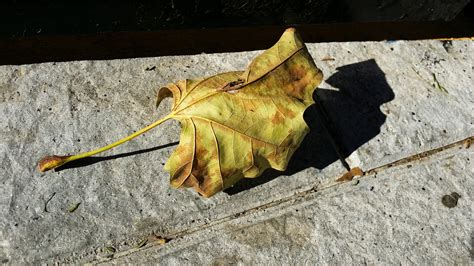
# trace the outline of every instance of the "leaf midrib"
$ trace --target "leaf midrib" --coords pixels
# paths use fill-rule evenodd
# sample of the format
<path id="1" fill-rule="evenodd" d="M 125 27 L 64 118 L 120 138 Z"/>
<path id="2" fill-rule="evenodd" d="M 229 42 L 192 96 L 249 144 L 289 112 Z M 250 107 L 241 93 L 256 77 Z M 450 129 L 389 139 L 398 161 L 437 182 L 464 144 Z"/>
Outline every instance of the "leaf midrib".
<path id="1" fill-rule="evenodd" d="M 253 83 L 258 81 L 271 72 L 277 68 L 282 65 L 298 52 L 302 50 L 304 46 L 297 48 L 284 59 L 274 66 L 267 71 L 262 74 L 257 78 L 243 85 L 238 89 L 240 90 L 245 89 L 248 85 L 253 84 Z M 186 106 L 185 106 L 181 109 L 175 111 L 175 113 L 181 112 L 182 111 L 190 107 L 203 100 L 213 96 L 214 95 L 218 93 L 225 92 L 223 91 L 217 90 L 213 92 L 192 102 Z M 182 97 L 180 101 L 176 107 L 178 107 L 184 100 L 187 96 L 191 94 L 193 90 L 203 82 L 213 77 L 207 77 L 199 82 L 188 92 Z M 251 68 L 250 67 L 249 70 L 249 74 L 251 70 Z M 232 71 L 235 72 L 240 72 L 238 71 Z"/>
<path id="2" fill-rule="evenodd" d="M 278 148 L 283 147 L 279 144 L 270 143 L 266 141 L 249 135 L 245 133 L 214 120 L 200 116 L 192 115 L 171 115 L 171 117 L 175 118 L 194 119 L 200 119 L 207 122 L 214 123 L 221 126 L 233 131 L 252 139 L 269 145 L 274 146 Z M 284 146 L 288 148 L 292 147 L 290 144 L 289 146 Z"/>

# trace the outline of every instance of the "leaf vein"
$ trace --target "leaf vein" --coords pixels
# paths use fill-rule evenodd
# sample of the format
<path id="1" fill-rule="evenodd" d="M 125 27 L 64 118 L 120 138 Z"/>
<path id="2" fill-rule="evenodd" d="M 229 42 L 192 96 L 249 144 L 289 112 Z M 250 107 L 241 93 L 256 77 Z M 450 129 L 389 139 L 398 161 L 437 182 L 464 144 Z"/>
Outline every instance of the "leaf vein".
<path id="1" fill-rule="evenodd" d="M 216 134 L 212 125 L 214 123 L 211 121 L 209 121 L 209 125 L 213 136 L 214 136 L 215 147 L 217 152 L 217 165 L 218 163 L 220 181 L 221 186 L 221 190 L 223 189 L 224 181 L 223 181 L 221 165 L 220 154 L 219 145 Z"/>
<path id="2" fill-rule="evenodd" d="M 200 119 L 204 121 L 211 122 L 212 122 L 217 125 L 228 129 L 243 135 L 247 137 L 262 143 L 266 143 L 270 145 L 278 147 L 279 146 L 278 144 L 270 143 L 266 141 L 249 135 L 236 129 L 232 128 L 221 123 L 217 121 L 208 118 L 192 115 L 194 116 L 178 115 L 173 115 L 172 117 L 176 118 L 193 119 Z"/>

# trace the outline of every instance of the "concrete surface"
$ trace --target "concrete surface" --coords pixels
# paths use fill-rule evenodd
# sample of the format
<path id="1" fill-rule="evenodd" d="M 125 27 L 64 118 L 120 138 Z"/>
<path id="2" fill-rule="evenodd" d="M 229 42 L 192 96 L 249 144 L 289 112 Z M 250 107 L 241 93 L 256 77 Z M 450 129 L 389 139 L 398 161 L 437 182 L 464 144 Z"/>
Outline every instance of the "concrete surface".
<path id="1" fill-rule="evenodd" d="M 473 188 L 472 172 L 460 170 L 472 168 L 472 150 L 456 147 L 432 157 L 409 168 L 405 165 L 388 169 L 376 175 L 369 176 L 335 187 L 295 197 L 293 202 L 281 208 L 268 208 L 264 215 L 260 213 L 238 218 L 229 222 L 186 237 L 161 248 L 150 248 L 113 261 L 119 264 L 126 263 L 139 263 L 154 260 L 167 265 L 197 264 L 216 265 L 226 265 L 241 263 L 249 265 L 276 262 L 287 265 L 319 262 L 326 264 L 426 264 L 445 265 L 454 263 L 463 265 L 471 262 L 468 251 L 471 247 L 473 218 L 472 190 L 467 192 L 462 188 Z M 458 191 L 462 194 L 456 207 L 448 208 L 443 205 L 440 198 L 451 191 Z"/>
<path id="2" fill-rule="evenodd" d="M 191 190 L 175 190 L 169 187 L 169 176 L 162 168 L 180 134 L 177 122 L 166 123 L 141 137 L 96 158 L 60 171 L 41 174 L 36 171 L 36 161 L 46 154 L 64 154 L 87 150 L 109 143 L 142 127 L 167 113 L 170 101 L 154 111 L 155 91 L 159 86 L 178 79 L 198 77 L 244 68 L 259 51 L 248 52 L 103 61 L 85 61 L 0 67 L 0 163 L 0 261 L 13 264 L 24 263 L 148 262 L 223 264 L 235 262 L 250 263 L 307 261 L 325 263 L 416 263 L 429 262 L 470 264 L 473 246 L 473 181 L 472 148 L 469 143 L 474 137 L 473 116 L 474 110 L 473 79 L 474 44 L 469 41 L 415 41 L 308 44 L 308 48 L 326 77 L 315 95 L 326 114 L 331 137 L 322 129 L 323 117 L 312 107 L 306 117 L 312 130 L 284 174 L 272 170 L 256 180 L 246 180 L 210 199 L 203 199 Z M 351 167 L 360 166 L 367 174 L 350 182 L 340 183 L 335 180 L 346 172 L 330 142 L 337 142 L 339 151 Z M 455 192 L 462 196 L 456 201 L 442 202 L 443 197 Z M 169 240 L 164 245 L 161 236 Z M 74 212 L 68 211 L 79 203 Z"/>

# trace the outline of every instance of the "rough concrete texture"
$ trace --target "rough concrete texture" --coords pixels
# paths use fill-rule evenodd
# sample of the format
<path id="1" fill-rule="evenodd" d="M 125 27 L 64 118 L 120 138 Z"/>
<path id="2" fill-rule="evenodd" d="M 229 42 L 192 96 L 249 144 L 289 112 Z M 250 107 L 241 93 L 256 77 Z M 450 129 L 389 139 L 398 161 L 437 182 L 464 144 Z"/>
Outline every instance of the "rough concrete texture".
<path id="1" fill-rule="evenodd" d="M 284 264 L 324 262 L 334 264 L 424 264 L 428 262 L 438 265 L 451 264 L 469 264 L 470 234 L 472 233 L 473 191 L 463 189 L 474 185 L 471 172 L 462 170 L 472 168 L 472 150 L 460 150 L 456 147 L 448 152 L 444 152 L 411 167 L 405 165 L 388 169 L 378 174 L 358 179 L 348 183 L 302 196 L 290 205 L 258 215 L 249 215 L 207 231 L 205 236 L 193 237 L 173 243 L 174 247 L 151 248 L 117 259 L 117 263 L 150 261 L 154 258 L 164 264 L 176 265 L 187 264 L 228 265 L 237 263 L 252 264 L 264 264 L 272 261 Z M 462 194 L 456 207 L 451 209 L 444 206 L 440 200 L 443 195 L 456 190 Z"/>
<path id="2" fill-rule="evenodd" d="M 84 161 L 57 172 L 37 173 L 36 161 L 46 154 L 65 154 L 88 150 L 119 139 L 165 115 L 170 107 L 170 100 L 154 110 L 155 90 L 161 85 L 180 79 L 198 77 L 244 68 L 259 51 L 237 53 L 100 61 L 87 61 L 0 67 L 0 164 L 0 261 L 8 263 L 71 262 L 143 262 L 159 259 L 167 262 L 214 263 L 291 262 L 297 260 L 318 262 L 469 263 L 473 235 L 472 148 L 469 143 L 474 135 L 473 118 L 474 109 L 473 80 L 474 45 L 468 41 L 412 41 L 308 44 L 308 48 L 325 75 L 325 80 L 315 95 L 325 114 L 331 137 L 322 129 L 323 117 L 314 107 L 308 110 L 306 118 L 312 130 L 284 173 L 269 171 L 256 180 L 246 180 L 210 199 L 203 199 L 191 190 L 177 190 L 170 188 L 163 166 L 179 136 L 179 123 L 166 123 L 141 137 L 91 160 Z M 331 144 L 332 139 L 351 167 L 360 166 L 367 174 L 351 182 L 341 183 L 335 180 L 346 172 Z M 452 197 L 442 203 L 442 197 L 453 192 L 462 196 L 457 201 Z M 159 237 L 168 238 L 164 245 Z"/>

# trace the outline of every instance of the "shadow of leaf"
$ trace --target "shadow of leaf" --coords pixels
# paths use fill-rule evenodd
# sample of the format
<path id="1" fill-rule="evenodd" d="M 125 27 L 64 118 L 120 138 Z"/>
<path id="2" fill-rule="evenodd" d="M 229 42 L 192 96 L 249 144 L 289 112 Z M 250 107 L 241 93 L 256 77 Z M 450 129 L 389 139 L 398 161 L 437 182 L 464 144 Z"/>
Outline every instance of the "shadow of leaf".
<path id="1" fill-rule="evenodd" d="M 131 152 L 108 156 L 97 156 L 89 157 L 73 161 L 57 168 L 54 170 L 59 171 L 75 168 L 82 167 L 94 164 L 99 162 L 116 159 L 146 153 L 162 149 L 173 146 L 178 144 L 178 142 L 174 142 L 154 147 Z"/>
<path id="2" fill-rule="evenodd" d="M 271 169 L 265 171 L 263 175 L 257 178 L 241 180 L 232 187 L 223 192 L 233 195 L 270 181 L 282 175 L 291 175 L 311 167 L 318 169 L 323 169 L 338 160 L 346 158 L 361 146 L 379 134 L 381 126 L 385 123 L 386 115 L 380 111 L 381 105 L 393 100 L 395 96 L 392 89 L 386 81 L 385 74 L 377 64 L 375 59 L 338 67 L 336 72 L 325 81 L 338 90 L 332 90 L 321 88 L 317 89 L 313 95 L 317 104 L 311 106 L 305 111 L 304 118 L 311 131 L 305 138 L 300 147 L 295 153 L 290 161 L 286 171 L 282 172 Z M 330 144 L 334 141 L 335 145 Z"/>

